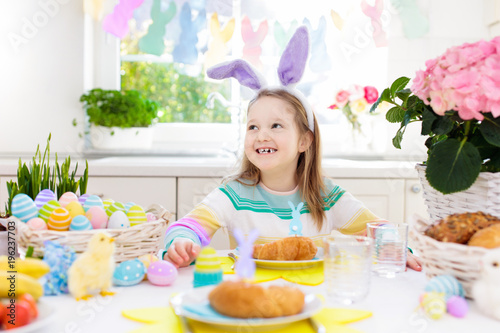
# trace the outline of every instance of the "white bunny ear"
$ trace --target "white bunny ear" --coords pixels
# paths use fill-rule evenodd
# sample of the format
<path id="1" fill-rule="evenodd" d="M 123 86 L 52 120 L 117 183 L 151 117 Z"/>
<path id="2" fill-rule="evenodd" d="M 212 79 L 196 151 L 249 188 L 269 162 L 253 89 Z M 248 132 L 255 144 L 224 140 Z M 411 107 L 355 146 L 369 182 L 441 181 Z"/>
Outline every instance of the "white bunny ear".
<path id="1" fill-rule="evenodd" d="M 309 51 L 309 34 L 306 26 L 301 26 L 296 31 L 290 40 L 281 57 L 278 69 L 278 77 L 283 86 L 287 86 L 295 84 L 301 80 L 305 69 Z"/>
<path id="2" fill-rule="evenodd" d="M 253 90 L 259 90 L 265 87 L 267 84 L 263 76 L 252 66 L 244 60 L 240 59 L 221 63 L 217 65 L 211 67 L 207 70 L 207 74 L 209 78 L 216 79 L 223 79 L 232 77 L 236 79 L 240 84 L 249 88 Z"/>

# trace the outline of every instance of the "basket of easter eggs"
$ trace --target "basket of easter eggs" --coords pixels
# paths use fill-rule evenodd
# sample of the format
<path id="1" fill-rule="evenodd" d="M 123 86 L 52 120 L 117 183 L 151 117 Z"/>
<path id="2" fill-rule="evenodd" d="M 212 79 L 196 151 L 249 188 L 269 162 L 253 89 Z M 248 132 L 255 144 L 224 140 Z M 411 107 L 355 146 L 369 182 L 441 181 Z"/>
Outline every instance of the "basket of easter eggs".
<path id="1" fill-rule="evenodd" d="M 44 241 L 55 241 L 61 245 L 71 247 L 77 254 L 85 251 L 89 240 L 93 234 L 104 229 L 115 241 L 115 261 L 118 263 L 148 254 L 155 254 L 163 247 L 163 239 L 171 216 L 170 212 L 159 205 L 152 205 L 146 209 L 131 202 L 125 204 L 109 199 L 103 200 L 95 195 L 83 195 L 79 197 L 71 192 L 66 192 L 57 200 L 54 193 L 47 189 L 40 192 L 33 201 L 27 194 L 17 194 L 12 201 L 12 219 L 16 220 L 18 239 L 17 244 L 20 252 L 33 251 L 32 257 L 43 257 Z"/>
<path id="2" fill-rule="evenodd" d="M 472 289 L 474 282 L 481 277 L 481 258 L 493 248 L 500 248 L 500 217 L 478 211 L 452 214 L 434 222 L 414 215 L 409 234 L 412 245 L 418 253 L 422 260 L 425 273 L 430 278 L 441 275 L 450 275 L 456 278 L 463 287 L 467 298 L 473 298 Z"/>

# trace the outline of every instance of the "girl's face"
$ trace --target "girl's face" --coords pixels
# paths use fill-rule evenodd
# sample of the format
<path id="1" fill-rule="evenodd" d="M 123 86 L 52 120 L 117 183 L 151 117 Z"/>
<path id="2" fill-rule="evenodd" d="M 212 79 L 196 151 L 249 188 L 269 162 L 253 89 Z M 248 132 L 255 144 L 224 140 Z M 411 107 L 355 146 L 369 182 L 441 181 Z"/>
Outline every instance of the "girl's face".
<path id="1" fill-rule="evenodd" d="M 255 101 L 248 111 L 247 122 L 247 127 L 244 147 L 247 158 L 265 175 L 295 175 L 299 155 L 308 148 L 310 141 L 306 139 L 306 136 L 301 136 L 298 129 L 291 106 L 284 101 L 278 98 L 269 96 L 264 96 Z"/>

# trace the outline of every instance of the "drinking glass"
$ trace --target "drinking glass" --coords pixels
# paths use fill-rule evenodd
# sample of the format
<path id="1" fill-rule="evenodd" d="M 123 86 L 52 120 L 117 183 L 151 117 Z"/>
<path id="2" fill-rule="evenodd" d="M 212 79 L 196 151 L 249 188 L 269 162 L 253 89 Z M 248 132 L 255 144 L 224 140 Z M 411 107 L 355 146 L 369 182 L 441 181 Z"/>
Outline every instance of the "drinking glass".
<path id="1" fill-rule="evenodd" d="M 367 236 L 373 240 L 373 264 L 372 271 L 376 275 L 389 278 L 394 278 L 397 274 L 405 271 L 406 267 L 407 254 L 408 224 L 378 223 L 367 223 Z"/>
<path id="2" fill-rule="evenodd" d="M 365 298 L 369 292 L 370 280 L 370 269 L 372 261 L 372 240 L 366 237 L 360 236 L 338 235 L 325 237 L 323 241 L 324 245 L 324 271 L 327 294 L 330 299 L 344 304 L 350 304 L 361 300 Z"/>

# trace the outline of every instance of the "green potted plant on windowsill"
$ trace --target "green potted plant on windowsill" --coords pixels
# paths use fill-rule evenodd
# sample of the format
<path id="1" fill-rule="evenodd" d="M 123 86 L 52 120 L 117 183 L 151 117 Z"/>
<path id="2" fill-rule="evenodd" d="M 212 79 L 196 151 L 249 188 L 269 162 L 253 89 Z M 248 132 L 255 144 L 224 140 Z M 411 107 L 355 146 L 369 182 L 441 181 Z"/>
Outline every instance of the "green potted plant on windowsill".
<path id="1" fill-rule="evenodd" d="M 90 125 L 90 140 L 94 149 L 104 149 L 108 150 L 119 149 L 138 149 L 151 148 L 153 137 L 153 125 L 157 119 L 158 103 L 143 97 L 137 90 L 105 90 L 98 88 L 89 91 L 88 93 L 81 95 L 80 99 L 86 111 Z"/>

